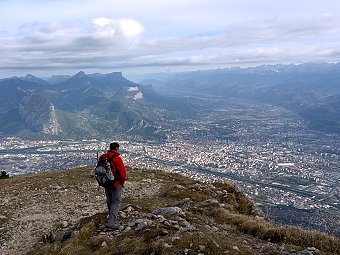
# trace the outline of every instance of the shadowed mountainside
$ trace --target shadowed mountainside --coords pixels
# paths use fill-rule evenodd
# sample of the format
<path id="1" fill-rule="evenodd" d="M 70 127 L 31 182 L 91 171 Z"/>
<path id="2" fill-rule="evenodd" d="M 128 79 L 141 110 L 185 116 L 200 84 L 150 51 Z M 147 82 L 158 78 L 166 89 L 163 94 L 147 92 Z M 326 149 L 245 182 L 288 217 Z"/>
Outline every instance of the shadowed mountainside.
<path id="1" fill-rule="evenodd" d="M 165 137 L 158 122 L 160 116 L 154 112 L 166 112 L 169 101 L 166 97 L 159 95 L 150 87 L 137 84 L 124 78 L 120 72 L 115 72 L 107 74 L 86 74 L 82 71 L 71 77 L 61 77 L 54 79 L 57 83 L 50 84 L 32 75 L 0 79 L 0 135 L 12 135 L 29 137 L 33 135 L 42 137 L 55 136 L 66 138 L 100 137 L 118 134 L 138 135 L 148 137 L 161 138 Z"/>

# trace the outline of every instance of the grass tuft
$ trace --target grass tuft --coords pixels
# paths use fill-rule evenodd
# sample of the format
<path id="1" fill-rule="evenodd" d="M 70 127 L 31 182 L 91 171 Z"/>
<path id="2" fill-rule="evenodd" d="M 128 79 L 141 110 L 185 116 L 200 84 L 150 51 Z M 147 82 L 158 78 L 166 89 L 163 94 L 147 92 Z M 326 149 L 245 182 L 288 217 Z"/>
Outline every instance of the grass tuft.
<path id="1" fill-rule="evenodd" d="M 290 226 L 288 227 L 284 227 L 276 226 L 269 222 L 262 219 L 255 219 L 255 218 L 240 214 L 236 214 L 224 209 L 216 209 L 210 212 L 210 216 L 214 218 L 215 221 L 221 224 L 232 224 L 241 232 L 260 238 L 260 239 L 278 243 L 283 242 L 294 245 L 303 246 L 312 246 L 324 251 L 336 254 L 340 253 L 340 244 L 338 238 L 316 231 L 310 231 L 295 227 Z"/>
<path id="2" fill-rule="evenodd" d="M 41 241 L 44 243 L 52 243 L 54 241 L 54 237 L 51 231 L 49 234 L 46 234 L 41 237 Z"/>

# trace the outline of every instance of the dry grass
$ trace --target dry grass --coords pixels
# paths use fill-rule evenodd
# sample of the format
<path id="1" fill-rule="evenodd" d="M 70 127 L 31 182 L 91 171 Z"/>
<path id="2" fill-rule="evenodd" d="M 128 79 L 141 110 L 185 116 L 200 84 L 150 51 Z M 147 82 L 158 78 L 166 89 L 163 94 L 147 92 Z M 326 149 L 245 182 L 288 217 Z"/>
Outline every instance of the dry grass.
<path id="1" fill-rule="evenodd" d="M 61 171 L 46 172 L 28 176 L 21 176 L 13 178 L 4 179 L 0 180 L 0 196 L 5 196 L 6 194 L 17 195 L 19 194 L 19 192 L 40 190 L 48 188 L 54 186 L 69 186 L 80 185 L 84 183 L 88 183 L 93 181 L 93 167 L 84 167 L 82 168 L 77 168 L 69 170 Z"/>
<path id="2" fill-rule="evenodd" d="M 206 254 L 242 254 L 246 255 L 259 254 L 260 246 L 264 254 L 278 254 L 274 246 L 268 245 L 268 240 L 274 243 L 284 243 L 300 249 L 311 246 L 321 249 L 320 255 L 331 254 L 340 254 L 340 245 L 339 239 L 316 231 L 308 231 L 294 227 L 279 227 L 263 219 L 254 218 L 254 207 L 250 200 L 248 199 L 232 185 L 228 183 L 204 184 L 181 176 L 159 171 L 143 171 L 129 169 L 128 182 L 134 183 L 133 190 L 125 195 L 122 207 L 129 204 L 141 207 L 141 211 L 145 213 L 151 212 L 157 208 L 165 206 L 174 206 L 183 199 L 189 198 L 192 203 L 190 207 L 186 209 L 187 220 L 196 226 L 196 230 L 192 232 L 179 232 L 175 229 L 169 228 L 167 236 L 162 235 L 161 230 L 153 226 L 149 231 L 143 232 L 129 231 L 118 236 L 112 237 L 97 234 L 96 230 L 99 225 L 105 225 L 107 213 L 98 213 L 90 217 L 84 218 L 78 222 L 80 231 L 74 237 L 61 243 L 39 244 L 27 255 L 61 255 L 138 254 Z M 47 173 L 26 177 L 15 178 L 4 180 L 9 188 L 5 190 L 0 188 L 0 194 L 10 193 L 12 196 L 28 190 L 45 190 L 50 185 L 71 186 L 84 185 L 93 182 L 92 168 L 81 168 L 71 170 Z M 161 185 L 159 190 L 151 195 L 139 198 L 135 197 L 137 190 L 145 186 L 138 183 L 150 179 Z M 201 204 L 208 199 L 218 200 L 219 204 L 207 206 Z M 221 231 L 212 231 L 206 227 L 207 224 L 217 226 Z M 225 208 L 220 208 L 220 204 L 225 204 Z M 150 183 L 151 189 L 155 183 Z"/>
<path id="3" fill-rule="evenodd" d="M 340 239 L 317 231 L 310 231 L 295 227 L 284 227 L 276 226 L 269 222 L 262 219 L 255 219 L 255 218 L 240 214 L 236 214 L 224 209 L 216 209 L 209 212 L 209 216 L 213 217 L 215 221 L 221 224 L 227 224 L 235 226 L 241 232 L 254 236 L 263 240 L 267 240 L 278 243 L 282 242 L 283 243 L 301 246 L 310 246 L 315 247 L 325 252 L 332 254 L 340 254 Z"/>
<path id="4" fill-rule="evenodd" d="M 230 254 L 255 255 L 256 253 L 239 242 L 227 236 L 223 236 L 205 229 L 201 229 L 201 231 L 192 233 L 183 233 L 179 235 L 176 231 L 171 231 L 166 237 L 160 238 L 161 230 L 154 228 L 146 232 L 137 232 L 133 231 L 111 239 L 105 236 L 95 236 L 95 223 L 88 222 L 82 229 L 75 238 L 67 242 L 59 244 L 48 244 L 31 252 L 27 255 L 100 255 L 104 254 L 111 255 L 133 255 L 137 254 L 144 255 L 152 253 L 162 255 L 191 254 L 197 254 L 202 253 L 208 255 L 226 254 L 226 251 L 233 252 Z M 234 246 L 238 247 L 239 251 L 235 250 Z M 103 242 L 108 246 L 102 246 Z"/>

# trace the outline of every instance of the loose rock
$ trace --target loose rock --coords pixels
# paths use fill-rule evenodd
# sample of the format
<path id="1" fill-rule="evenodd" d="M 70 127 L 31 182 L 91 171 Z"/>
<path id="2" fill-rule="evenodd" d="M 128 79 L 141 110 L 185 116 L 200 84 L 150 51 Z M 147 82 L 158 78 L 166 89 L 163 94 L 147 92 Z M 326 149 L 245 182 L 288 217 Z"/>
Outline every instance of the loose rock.
<path id="1" fill-rule="evenodd" d="M 165 216 L 168 216 L 176 214 L 182 215 L 184 216 L 185 214 L 181 208 L 177 207 L 164 207 L 166 208 L 161 208 L 157 209 L 152 213 Z"/>

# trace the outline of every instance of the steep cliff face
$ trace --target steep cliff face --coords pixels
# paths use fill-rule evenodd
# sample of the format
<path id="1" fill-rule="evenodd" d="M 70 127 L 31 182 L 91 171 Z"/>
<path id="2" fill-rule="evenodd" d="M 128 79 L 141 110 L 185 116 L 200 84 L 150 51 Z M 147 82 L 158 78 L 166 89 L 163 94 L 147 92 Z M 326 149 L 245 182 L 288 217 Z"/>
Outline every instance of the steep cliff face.
<path id="1" fill-rule="evenodd" d="M 22 118 L 25 122 L 28 128 L 35 132 L 42 132 L 46 134 L 60 134 L 62 131 L 57 117 L 56 110 L 55 106 L 46 98 L 40 95 L 36 94 L 31 94 L 22 98 L 19 104 L 19 113 Z"/>

